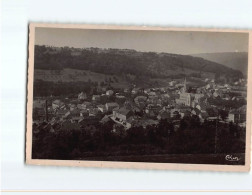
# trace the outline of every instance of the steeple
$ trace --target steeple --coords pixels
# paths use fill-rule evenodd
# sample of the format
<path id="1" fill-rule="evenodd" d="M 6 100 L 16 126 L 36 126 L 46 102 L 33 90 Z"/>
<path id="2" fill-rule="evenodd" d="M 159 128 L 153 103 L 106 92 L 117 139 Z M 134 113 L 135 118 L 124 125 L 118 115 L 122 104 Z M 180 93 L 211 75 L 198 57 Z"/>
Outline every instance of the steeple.
<path id="1" fill-rule="evenodd" d="M 186 80 L 186 76 L 184 82 L 184 87 L 183 91 L 186 92 L 187 91 Z"/>

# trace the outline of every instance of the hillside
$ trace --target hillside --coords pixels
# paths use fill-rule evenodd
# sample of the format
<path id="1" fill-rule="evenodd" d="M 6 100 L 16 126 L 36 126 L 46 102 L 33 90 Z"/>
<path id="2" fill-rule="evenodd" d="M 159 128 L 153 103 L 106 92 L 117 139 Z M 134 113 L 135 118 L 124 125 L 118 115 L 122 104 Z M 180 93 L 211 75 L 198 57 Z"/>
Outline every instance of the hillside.
<path id="1" fill-rule="evenodd" d="M 225 66 L 218 63 L 209 61 L 204 59 L 187 55 L 181 55 L 164 53 L 144 52 L 139 52 L 134 50 L 120 49 L 106 49 L 92 48 L 82 49 L 63 47 L 65 48 L 56 48 L 41 46 L 35 46 L 35 69 L 50 70 L 56 70 L 73 69 L 84 70 L 107 75 L 114 75 L 118 76 L 125 75 L 131 75 L 139 77 L 152 78 L 174 78 L 183 77 L 186 75 L 193 77 L 201 77 L 203 78 L 208 77 L 212 78 L 217 76 L 232 79 L 236 79 L 242 77 L 242 73 L 241 72 Z"/>
<path id="2" fill-rule="evenodd" d="M 209 53 L 193 54 L 192 56 L 196 57 L 200 57 L 207 60 L 221 64 L 222 64 L 230 68 L 241 71 L 244 75 L 247 75 L 248 61 L 248 53 L 246 52 L 226 52 L 222 53 Z"/>

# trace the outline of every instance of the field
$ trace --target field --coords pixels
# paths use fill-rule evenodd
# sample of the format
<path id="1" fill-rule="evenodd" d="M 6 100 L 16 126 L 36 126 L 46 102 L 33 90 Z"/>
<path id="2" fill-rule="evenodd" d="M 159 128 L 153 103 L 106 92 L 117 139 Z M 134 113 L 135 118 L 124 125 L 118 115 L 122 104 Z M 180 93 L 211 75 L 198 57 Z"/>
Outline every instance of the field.
<path id="1" fill-rule="evenodd" d="M 64 83 L 71 82 L 91 82 L 99 84 L 103 83 L 104 85 L 109 83 L 112 87 L 117 88 L 126 88 L 132 85 L 130 84 L 135 84 L 139 87 L 164 87 L 168 86 L 170 81 L 173 80 L 183 81 L 184 77 L 183 75 L 171 77 L 163 78 L 153 78 L 142 76 L 144 77 L 136 77 L 135 75 L 125 74 L 117 75 L 107 74 L 103 74 L 90 71 L 86 70 L 71 69 L 55 70 L 47 70 L 35 69 L 34 76 L 35 80 L 39 80 L 51 82 L 66 82 Z M 193 76 L 187 76 L 187 83 L 196 86 L 204 84 L 201 78 L 191 77 Z M 210 72 L 209 74 L 204 73 L 204 79 L 206 75 L 209 78 L 213 78 L 213 76 Z M 190 75 L 193 71 L 189 71 Z M 172 76 L 172 71 L 171 74 Z"/>

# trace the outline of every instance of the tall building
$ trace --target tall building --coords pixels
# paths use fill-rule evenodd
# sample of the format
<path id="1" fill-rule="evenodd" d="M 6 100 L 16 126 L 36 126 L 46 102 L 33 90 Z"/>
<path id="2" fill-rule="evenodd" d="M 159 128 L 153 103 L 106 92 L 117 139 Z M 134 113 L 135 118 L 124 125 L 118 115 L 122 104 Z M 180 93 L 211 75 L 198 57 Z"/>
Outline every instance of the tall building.
<path id="1" fill-rule="evenodd" d="M 187 93 L 187 86 L 186 79 L 185 77 L 184 84 L 184 85 L 181 91 L 179 99 L 176 99 L 176 103 L 181 105 L 190 106 L 191 106 L 191 94 L 189 93 Z"/>
<path id="2" fill-rule="evenodd" d="M 186 93 L 187 91 L 186 80 L 186 76 L 184 82 L 183 91 L 182 92 Z"/>

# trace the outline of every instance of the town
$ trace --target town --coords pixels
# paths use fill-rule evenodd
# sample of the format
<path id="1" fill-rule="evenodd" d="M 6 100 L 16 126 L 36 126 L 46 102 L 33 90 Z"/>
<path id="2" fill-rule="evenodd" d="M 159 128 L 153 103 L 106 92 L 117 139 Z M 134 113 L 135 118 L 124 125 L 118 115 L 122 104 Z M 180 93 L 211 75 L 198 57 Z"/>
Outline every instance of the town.
<path id="1" fill-rule="evenodd" d="M 111 87 L 103 87 L 94 94 L 87 95 L 85 92 L 81 92 L 73 98 L 60 98 L 51 97 L 34 99 L 33 113 L 34 133 L 42 129 L 48 129 L 52 132 L 62 131 L 74 129 L 91 128 L 98 123 L 104 124 L 109 121 L 113 122 L 113 127 L 112 132 L 116 132 L 119 129 L 124 129 L 126 132 L 129 128 L 142 126 L 144 129 L 149 125 L 157 125 L 160 120 L 170 120 L 174 125 L 175 132 L 180 126 L 180 120 L 189 116 L 197 116 L 202 123 L 206 120 L 212 121 L 217 120 L 223 123 L 233 123 L 242 127 L 246 127 L 246 91 L 240 90 L 246 87 L 246 82 L 243 78 L 232 84 L 225 84 L 221 85 L 215 83 L 214 79 L 205 79 L 205 85 L 199 88 L 187 87 L 186 77 L 183 82 L 173 81 L 169 82 L 169 86 L 161 88 L 151 88 L 145 89 L 136 87 L 121 89 L 114 89 Z"/>

